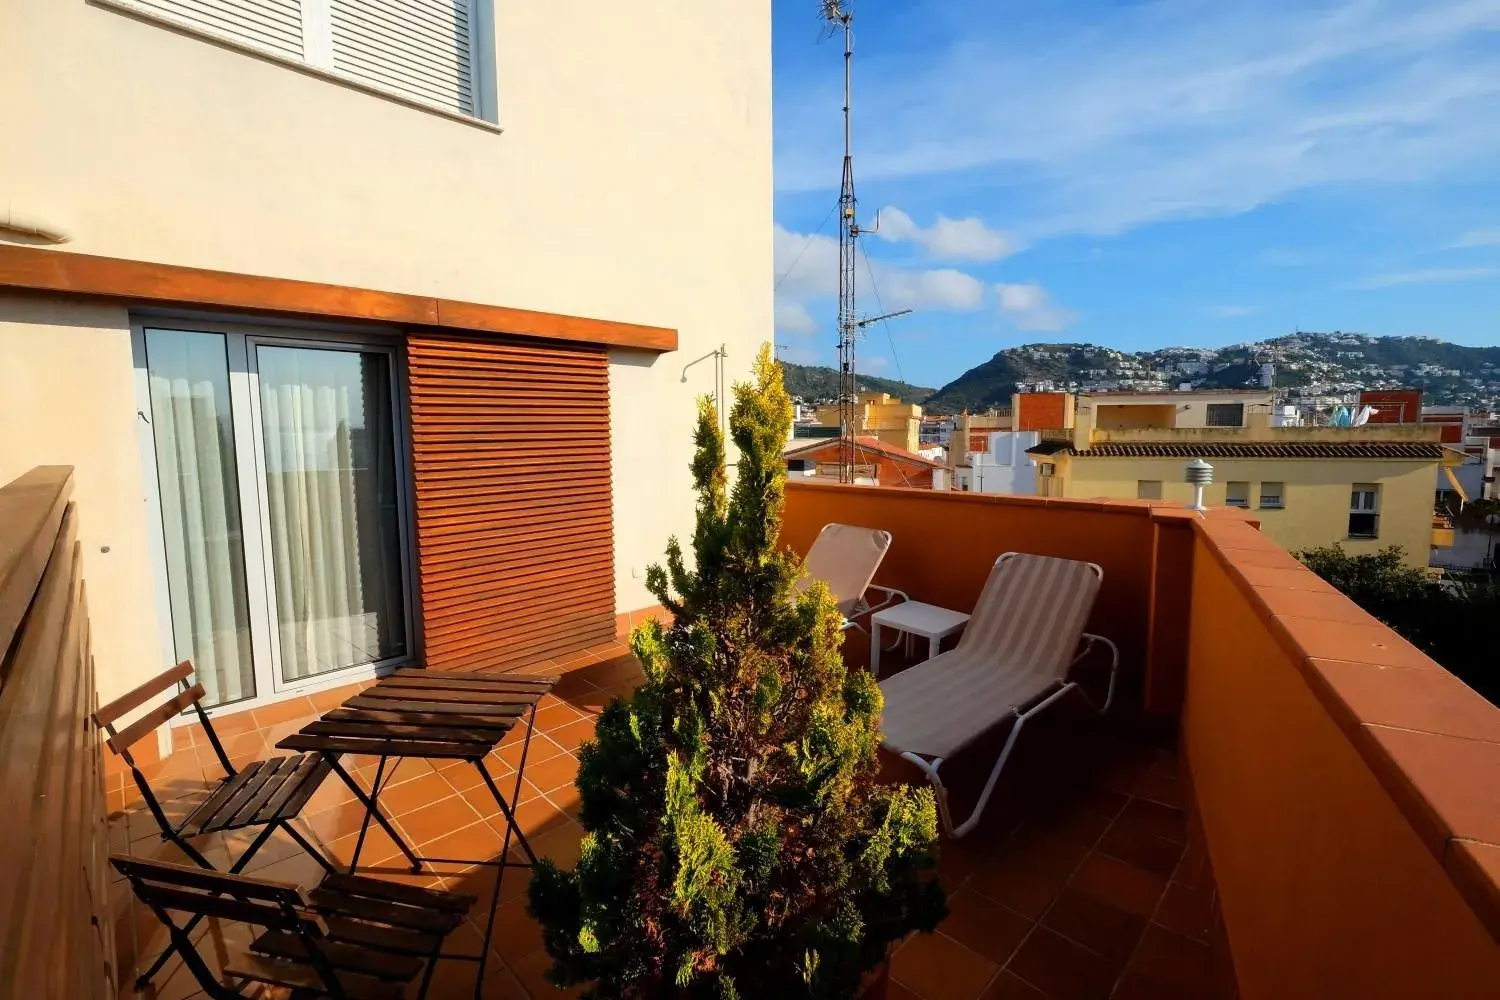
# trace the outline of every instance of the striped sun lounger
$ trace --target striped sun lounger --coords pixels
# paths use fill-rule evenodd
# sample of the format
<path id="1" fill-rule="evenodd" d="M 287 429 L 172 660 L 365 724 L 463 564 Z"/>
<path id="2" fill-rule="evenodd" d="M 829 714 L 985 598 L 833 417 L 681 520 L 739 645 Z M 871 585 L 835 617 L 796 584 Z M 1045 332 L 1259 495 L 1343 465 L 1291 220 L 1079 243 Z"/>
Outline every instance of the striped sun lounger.
<path id="1" fill-rule="evenodd" d="M 942 823 L 952 837 L 962 837 L 975 827 L 1026 720 L 1065 696 L 1079 684 L 1068 679 L 1070 668 L 1101 642 L 1113 655 L 1108 690 L 1099 712 L 1103 715 L 1112 701 L 1119 656 L 1113 641 L 1083 632 L 1104 575 L 1096 564 L 1010 551 L 997 559 L 957 647 L 880 682 L 885 701 L 883 724 L 885 747 L 921 768 L 935 788 Z M 970 818 L 955 828 L 938 770 L 945 761 L 1009 716 L 1015 723 Z"/>

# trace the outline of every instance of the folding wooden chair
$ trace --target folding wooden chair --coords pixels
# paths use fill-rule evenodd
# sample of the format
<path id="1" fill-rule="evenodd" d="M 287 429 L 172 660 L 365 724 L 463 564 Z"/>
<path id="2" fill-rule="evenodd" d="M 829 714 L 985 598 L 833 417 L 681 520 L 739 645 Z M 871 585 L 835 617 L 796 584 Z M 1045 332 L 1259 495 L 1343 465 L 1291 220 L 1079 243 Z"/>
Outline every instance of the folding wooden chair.
<path id="1" fill-rule="evenodd" d="M 279 827 L 331 874 L 337 869 L 290 824 L 332 770 L 318 754 L 301 754 L 254 761 L 241 769 L 234 768 L 200 702 L 205 692 L 200 683 L 187 684 L 193 668 L 189 661 L 184 661 L 96 711 L 95 723 L 108 734 L 107 744 L 128 766 L 146 805 L 161 830 L 162 839 L 173 843 L 204 870 L 214 868 L 191 842 L 194 837 L 255 827 L 262 828 L 229 870 L 231 874 L 241 872 Z M 195 709 L 201 725 L 226 774 L 210 794 L 179 823 L 173 825 L 132 755 L 130 748 L 189 707 Z M 125 728 L 117 730 L 114 723 L 133 710 L 175 687 L 177 693 Z M 138 980 L 137 988 L 143 988 L 171 955 L 171 945 Z"/>
<path id="2" fill-rule="evenodd" d="M 134 893 L 168 929 L 175 947 L 205 993 L 216 1000 L 241 1000 L 244 988 L 254 983 L 290 988 L 296 998 L 348 998 L 352 1000 L 399 1000 L 419 973 L 423 976 L 417 998 L 425 997 L 444 938 L 462 923 L 475 897 L 355 876 L 331 875 L 309 894 L 292 884 L 214 872 L 182 865 L 112 854 L 111 864 L 130 881 Z M 264 928 L 243 953 L 224 956 L 221 975 L 214 975 L 191 938 L 190 926 L 205 917 L 240 922 Z M 188 924 L 179 926 L 171 913 L 192 914 Z"/>

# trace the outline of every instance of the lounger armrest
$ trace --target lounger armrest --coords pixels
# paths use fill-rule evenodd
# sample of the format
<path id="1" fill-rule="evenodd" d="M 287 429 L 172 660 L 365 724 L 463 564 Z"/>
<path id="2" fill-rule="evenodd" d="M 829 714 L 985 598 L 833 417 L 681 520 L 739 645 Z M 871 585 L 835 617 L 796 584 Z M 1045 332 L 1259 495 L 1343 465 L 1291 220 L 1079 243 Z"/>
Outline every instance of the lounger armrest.
<path id="1" fill-rule="evenodd" d="M 894 588 L 890 588 L 872 584 L 867 589 L 866 593 L 877 592 L 885 596 L 877 603 L 867 604 L 862 614 L 870 614 L 910 600 L 909 596 L 903 591 Z"/>
<path id="2" fill-rule="evenodd" d="M 1102 705 L 1096 708 L 1101 715 L 1107 712 L 1112 703 L 1120 659 L 1118 647 L 1113 641 L 1105 637 L 1089 633 L 1083 633 L 1080 637 L 1080 648 L 1070 664 L 1070 671 L 1092 652 L 1096 645 L 1101 644 L 1108 647 L 1111 658 L 1110 672 L 1106 696 Z M 1090 703 L 1093 704 L 1093 699 L 1089 698 Z"/>

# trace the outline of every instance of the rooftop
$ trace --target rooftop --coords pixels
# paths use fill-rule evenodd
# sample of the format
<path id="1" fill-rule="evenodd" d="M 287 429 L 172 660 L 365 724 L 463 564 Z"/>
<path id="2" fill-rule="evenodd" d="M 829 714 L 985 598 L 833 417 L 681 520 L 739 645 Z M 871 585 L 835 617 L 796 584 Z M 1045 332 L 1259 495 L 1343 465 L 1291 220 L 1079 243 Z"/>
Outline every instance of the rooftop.
<path id="1" fill-rule="evenodd" d="M 1322 441 L 1318 442 L 1217 441 L 1148 441 L 1126 442 L 1096 441 L 1085 449 L 1077 449 L 1069 442 L 1048 440 L 1028 450 L 1028 454 L 1049 455 L 1064 453 L 1084 457 L 1210 458 L 1383 459 L 1435 460 L 1443 457 L 1447 449 L 1437 442 Z"/>

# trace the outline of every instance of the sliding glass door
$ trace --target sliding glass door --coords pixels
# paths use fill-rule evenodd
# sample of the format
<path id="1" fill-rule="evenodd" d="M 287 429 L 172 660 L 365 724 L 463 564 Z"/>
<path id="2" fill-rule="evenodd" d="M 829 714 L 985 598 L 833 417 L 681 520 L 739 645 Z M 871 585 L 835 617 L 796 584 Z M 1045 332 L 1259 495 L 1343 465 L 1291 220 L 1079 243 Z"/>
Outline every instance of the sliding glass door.
<path id="1" fill-rule="evenodd" d="M 394 352 L 381 344 L 226 328 L 190 329 L 146 325 L 140 332 L 152 430 L 148 472 L 155 479 L 162 559 L 174 657 L 193 660 L 212 705 L 272 696 L 342 671 L 404 659 L 411 653 L 404 464 L 400 445 Z"/>

